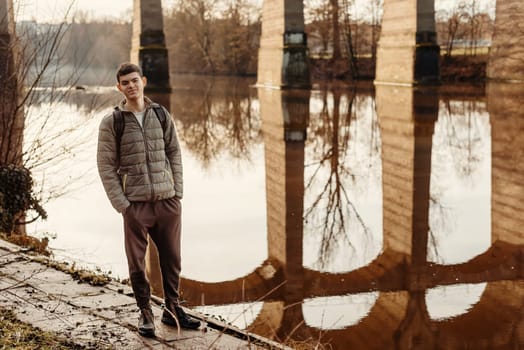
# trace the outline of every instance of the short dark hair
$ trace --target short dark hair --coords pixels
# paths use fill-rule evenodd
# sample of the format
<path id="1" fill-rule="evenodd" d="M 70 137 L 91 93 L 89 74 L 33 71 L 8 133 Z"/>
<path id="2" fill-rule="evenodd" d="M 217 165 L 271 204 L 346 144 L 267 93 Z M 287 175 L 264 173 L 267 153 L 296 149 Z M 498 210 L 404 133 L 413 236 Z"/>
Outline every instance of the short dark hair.
<path id="1" fill-rule="evenodd" d="M 130 73 L 137 72 L 142 78 L 143 74 L 141 69 L 138 65 L 128 62 L 123 62 L 119 67 L 116 74 L 116 78 L 118 83 L 120 82 L 120 77 L 124 75 L 126 75 Z"/>

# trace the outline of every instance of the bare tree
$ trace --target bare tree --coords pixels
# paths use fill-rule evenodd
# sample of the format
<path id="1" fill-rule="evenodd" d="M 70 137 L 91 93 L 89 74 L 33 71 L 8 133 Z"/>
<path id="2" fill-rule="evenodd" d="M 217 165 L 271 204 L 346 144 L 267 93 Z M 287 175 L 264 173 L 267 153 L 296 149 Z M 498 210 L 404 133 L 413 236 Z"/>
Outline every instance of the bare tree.
<path id="1" fill-rule="evenodd" d="M 440 28 L 438 35 L 441 40 L 445 46 L 445 57 L 447 58 L 451 57 L 455 41 L 459 32 L 459 30 L 462 24 L 463 11 L 460 10 L 458 6 L 457 6 L 448 11 L 443 10 L 437 13 L 437 23 L 444 25 L 438 25 L 438 28 Z"/>
<path id="2" fill-rule="evenodd" d="M 224 67 L 220 70 L 231 73 L 243 75 L 256 70 L 256 61 L 257 55 L 252 52 L 257 52 L 260 33 L 260 29 L 261 13 L 256 8 L 245 0 L 231 0 L 222 15 L 223 19 L 215 19 L 215 29 L 218 33 L 217 41 L 213 51 L 219 62 Z"/>
<path id="3" fill-rule="evenodd" d="M 332 29 L 331 25 L 329 24 L 330 12 L 330 8 L 328 2 L 317 2 L 313 0 L 306 0 L 305 7 L 305 16 L 308 23 L 307 27 L 309 30 L 309 35 L 315 34 L 319 38 L 321 45 L 320 57 L 325 57 L 329 50 L 329 46 Z"/>
<path id="4" fill-rule="evenodd" d="M 455 48 L 457 41 L 462 41 L 462 46 L 467 49 L 468 54 L 474 56 L 479 54 L 478 47 L 484 45 L 481 40 L 486 39 L 490 39 L 493 28 L 493 21 L 487 12 L 482 12 L 480 6 L 480 2 L 477 0 L 471 1 L 460 1 L 455 6 L 448 10 L 442 10 L 437 13 L 437 28 L 439 37 L 445 48 L 445 57 L 449 58 L 452 54 L 454 48 Z"/>
<path id="5" fill-rule="evenodd" d="M 180 10 L 186 15 L 186 19 L 190 21 L 187 24 L 191 29 L 189 33 L 192 40 L 204 62 L 206 71 L 213 73 L 215 72 L 215 63 L 212 56 L 211 50 L 213 39 L 212 19 L 216 10 L 217 0 L 186 0 L 180 3 Z"/>
<path id="6" fill-rule="evenodd" d="M 371 57 L 373 62 L 377 61 L 376 60 L 376 55 L 379 37 L 380 37 L 381 27 L 383 8 L 383 0 L 370 0 L 368 6 L 369 12 L 371 16 Z"/>
<path id="7" fill-rule="evenodd" d="M 339 8 L 339 4 L 338 0 L 329 0 L 330 5 L 331 9 L 331 18 L 333 38 L 332 37 L 333 50 L 332 61 L 334 62 L 338 61 L 341 57 L 340 38 L 340 21 Z"/>
<path id="8" fill-rule="evenodd" d="M 176 72 L 193 72 L 201 74 L 237 74 L 241 75 L 252 74 L 256 72 L 258 47 L 260 35 L 261 15 L 260 9 L 246 0 L 230 0 L 219 3 L 225 7 L 220 8 L 218 0 L 191 0 L 177 3 L 167 12 L 165 30 L 169 45 L 171 67 Z"/>
<path id="9" fill-rule="evenodd" d="M 343 31 L 345 38 L 344 42 L 346 49 L 346 55 L 349 62 L 349 67 L 352 79 L 353 78 L 359 77 L 357 53 L 355 49 L 354 41 L 358 41 L 358 26 L 355 26 L 355 32 L 357 32 L 356 36 L 353 35 L 353 27 L 351 21 L 351 11 L 352 1 L 342 0 L 343 4 Z"/>
<path id="10" fill-rule="evenodd" d="M 42 24 L 30 23 L 25 26 L 18 26 L 18 30 L 6 40 L 0 42 L 0 66 L 5 67 L 2 73 L 6 83 L 0 92 L 1 129 L 0 134 L 0 164 L 5 167 L 21 174 L 18 178 L 22 179 L 24 174 L 28 174 L 27 186 L 18 186 L 18 190 L 28 192 L 17 194 L 21 196 L 31 193 L 28 206 L 21 208 L 22 211 L 13 216 L 17 233 L 26 233 L 23 224 L 27 223 L 25 212 L 32 209 L 37 215 L 28 221 L 33 221 L 40 217 L 45 217 L 45 212 L 40 204 L 57 194 L 62 194 L 67 187 L 63 180 L 59 185 L 60 190 L 56 192 L 51 188 L 44 185 L 45 178 L 33 178 L 35 171 L 45 169 L 55 169 L 62 160 L 73 155 L 73 150 L 83 143 L 80 138 L 70 139 L 68 143 L 59 143 L 58 140 L 62 139 L 79 129 L 79 124 L 63 126 L 57 122 L 52 108 L 63 101 L 76 84 L 80 70 L 74 70 L 66 77 L 60 75 L 62 67 L 59 48 L 70 25 L 65 21 L 67 10 L 63 22 L 56 24 Z M 4 211 L 15 201 L 4 201 L 2 207 Z M 37 106 L 47 105 L 47 114 L 41 108 L 36 114 Z M 38 185 L 39 189 L 34 192 L 33 185 Z"/>
<path id="11" fill-rule="evenodd" d="M 0 113 L 1 117 L 0 144 L 0 164 L 2 168 L 2 177 L 3 185 L 10 183 L 8 187 L 2 189 L 1 193 L 2 221 L 1 228 L 9 233 L 15 230 L 20 233 L 26 233 L 23 224 L 25 220 L 25 211 L 34 210 L 37 214 L 36 218 L 47 216 L 33 192 L 33 181 L 25 163 L 27 159 L 24 155 L 24 150 L 25 107 L 34 100 L 37 86 L 42 81 L 45 70 L 49 68 L 63 33 L 60 26 L 58 31 L 45 37 L 46 41 L 26 41 L 16 33 L 12 9 L 8 9 L 8 16 L 0 20 L 0 27 L 9 29 L 0 42 L 0 67 L 2 67 L 0 78 L 5 82 L 0 93 Z M 31 49 L 30 43 L 36 46 Z M 19 195 L 12 191 L 20 191 Z M 31 72 L 31 68 L 35 69 L 35 72 Z"/>

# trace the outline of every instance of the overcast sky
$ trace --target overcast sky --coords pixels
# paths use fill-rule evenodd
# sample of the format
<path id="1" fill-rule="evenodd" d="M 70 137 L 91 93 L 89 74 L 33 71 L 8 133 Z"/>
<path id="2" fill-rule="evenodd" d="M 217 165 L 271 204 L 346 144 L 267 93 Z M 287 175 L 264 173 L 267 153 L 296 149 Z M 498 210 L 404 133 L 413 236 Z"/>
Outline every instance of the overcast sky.
<path id="1" fill-rule="evenodd" d="M 74 1 L 68 0 L 13 0 L 17 20 L 29 20 L 34 19 L 40 22 L 59 22 L 66 16 L 69 6 L 71 6 L 69 15 L 79 11 L 83 11 L 87 13 L 90 18 L 113 18 L 128 17 L 133 4 L 133 0 L 78 0 Z"/>
<path id="2" fill-rule="evenodd" d="M 130 20 L 132 5 L 133 7 L 133 0 L 13 0 L 17 17 L 17 20 L 28 20 L 35 19 L 40 22 L 60 22 L 66 14 L 68 6 L 73 3 L 70 13 L 70 15 L 78 11 L 86 12 L 90 18 L 120 18 L 124 20 Z M 436 10 L 452 7 L 460 0 L 436 0 Z M 494 4 L 496 0 L 481 0 L 482 6 L 487 7 Z M 171 6 L 175 0 L 162 0 L 163 7 L 167 8 Z M 357 3 L 365 4 L 370 0 L 356 0 Z M 263 0 L 250 0 L 254 3 L 261 4 Z"/>

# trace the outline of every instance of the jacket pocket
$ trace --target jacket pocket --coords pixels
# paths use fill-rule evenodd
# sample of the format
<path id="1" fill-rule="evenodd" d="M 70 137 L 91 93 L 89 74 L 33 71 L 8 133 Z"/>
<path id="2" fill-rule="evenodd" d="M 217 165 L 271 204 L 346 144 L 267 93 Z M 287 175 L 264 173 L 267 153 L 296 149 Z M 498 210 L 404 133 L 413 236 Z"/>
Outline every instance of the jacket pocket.
<path id="1" fill-rule="evenodd" d="M 167 180 L 168 181 L 172 184 L 174 185 L 174 180 L 172 174 L 170 170 L 164 169 L 164 176 Z"/>

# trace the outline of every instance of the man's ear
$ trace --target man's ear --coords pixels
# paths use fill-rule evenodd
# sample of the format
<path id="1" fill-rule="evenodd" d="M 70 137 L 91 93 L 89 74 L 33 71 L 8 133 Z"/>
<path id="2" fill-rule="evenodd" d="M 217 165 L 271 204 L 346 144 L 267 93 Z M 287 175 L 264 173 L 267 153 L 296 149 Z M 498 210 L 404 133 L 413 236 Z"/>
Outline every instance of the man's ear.
<path id="1" fill-rule="evenodd" d="M 142 76 L 142 79 L 144 87 L 147 85 L 147 78 L 144 76 Z"/>
<path id="2" fill-rule="evenodd" d="M 122 92 L 122 88 L 119 82 L 118 84 L 117 82 L 116 86 L 118 90 Z"/>

